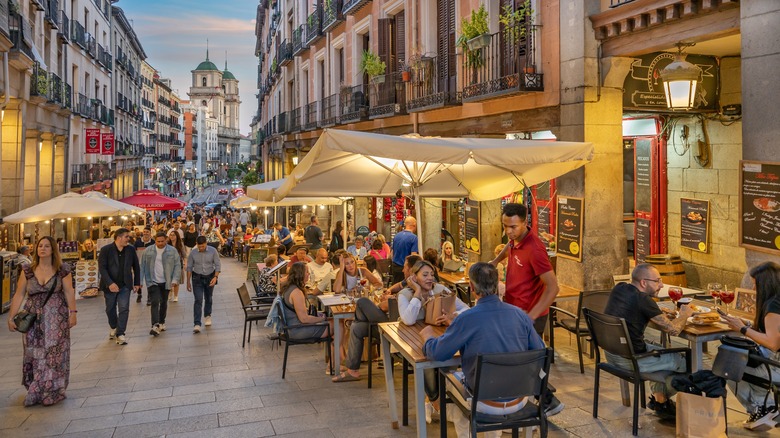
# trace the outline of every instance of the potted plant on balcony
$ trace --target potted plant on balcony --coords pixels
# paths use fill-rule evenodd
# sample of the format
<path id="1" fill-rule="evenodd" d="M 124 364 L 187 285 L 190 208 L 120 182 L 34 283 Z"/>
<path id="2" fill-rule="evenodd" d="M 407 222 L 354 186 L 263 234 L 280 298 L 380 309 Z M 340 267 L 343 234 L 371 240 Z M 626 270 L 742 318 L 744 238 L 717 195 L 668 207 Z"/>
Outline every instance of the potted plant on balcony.
<path id="1" fill-rule="evenodd" d="M 488 20 L 488 14 L 483 3 L 478 10 L 472 10 L 470 17 L 463 18 L 461 22 L 461 35 L 458 40 L 458 44 L 462 46 L 468 47 L 469 50 L 474 51 L 486 47 L 490 42 L 490 38 Z"/>
<path id="2" fill-rule="evenodd" d="M 409 82 L 411 79 L 411 74 L 410 67 L 405 61 L 401 60 L 399 69 L 401 74 L 401 80 L 404 82 Z"/>
<path id="3" fill-rule="evenodd" d="M 534 18 L 530 0 L 525 0 L 523 3 L 515 8 L 505 4 L 499 17 L 499 22 L 503 27 L 502 31 L 504 39 L 508 44 L 513 45 L 519 44 L 522 38 L 525 37 L 528 31 L 533 24 Z M 535 65 L 529 64 L 524 67 L 524 73 L 535 74 Z"/>
<path id="4" fill-rule="evenodd" d="M 362 55 L 360 66 L 361 71 L 369 76 L 372 83 L 376 84 L 383 83 L 385 78 L 386 63 L 381 60 L 378 55 L 369 50 L 365 50 Z"/>

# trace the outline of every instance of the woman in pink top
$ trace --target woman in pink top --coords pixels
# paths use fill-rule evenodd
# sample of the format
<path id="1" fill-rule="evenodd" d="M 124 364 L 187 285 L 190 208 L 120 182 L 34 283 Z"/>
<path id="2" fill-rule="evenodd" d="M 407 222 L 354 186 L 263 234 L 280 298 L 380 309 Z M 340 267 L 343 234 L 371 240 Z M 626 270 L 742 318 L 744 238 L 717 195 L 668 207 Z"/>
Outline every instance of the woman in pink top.
<path id="1" fill-rule="evenodd" d="M 383 247 L 382 243 L 378 238 L 373 242 L 371 251 L 369 251 L 369 255 L 374 257 L 376 260 L 380 260 L 388 258 L 389 254 L 387 252 Z"/>

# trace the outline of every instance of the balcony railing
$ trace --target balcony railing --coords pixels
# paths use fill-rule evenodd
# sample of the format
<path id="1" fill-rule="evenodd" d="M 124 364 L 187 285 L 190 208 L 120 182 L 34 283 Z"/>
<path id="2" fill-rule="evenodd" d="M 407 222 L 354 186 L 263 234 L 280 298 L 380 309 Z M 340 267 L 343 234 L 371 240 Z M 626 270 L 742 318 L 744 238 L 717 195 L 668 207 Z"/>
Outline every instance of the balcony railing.
<path id="1" fill-rule="evenodd" d="M 50 97 L 49 73 L 45 69 L 41 67 L 39 63 L 35 62 L 33 66 L 30 84 L 30 93 L 31 97 L 35 96 L 36 97 L 42 98 L 42 100 L 50 100 L 49 95 Z"/>
<path id="2" fill-rule="evenodd" d="M 306 131 L 315 130 L 317 127 L 318 120 L 318 116 L 317 112 L 319 106 L 317 101 L 308 104 L 303 107 L 303 112 L 302 129 Z"/>
<path id="3" fill-rule="evenodd" d="M 368 85 L 363 84 L 352 87 L 343 87 L 339 96 L 340 102 L 340 115 L 339 120 L 342 124 L 355 122 L 367 119 L 369 106 L 368 97 Z"/>
<path id="4" fill-rule="evenodd" d="M 334 126 L 339 122 L 339 94 L 333 94 L 323 99 L 320 103 L 320 117 L 318 126 L 322 128 Z"/>
<path id="5" fill-rule="evenodd" d="M 302 111 L 301 106 L 292 110 L 289 114 L 289 124 L 291 133 L 300 132 L 302 127 L 301 123 L 302 119 Z"/>
<path id="6" fill-rule="evenodd" d="M 61 107 L 73 110 L 73 101 L 72 86 L 65 82 L 63 82 L 62 93 L 62 102 Z"/>
<path id="7" fill-rule="evenodd" d="M 112 55 L 101 45 L 97 43 L 97 59 L 98 63 L 111 72 L 112 68 Z"/>
<path id="8" fill-rule="evenodd" d="M 49 84 L 50 86 L 48 98 L 49 102 L 52 102 L 62 106 L 63 100 L 63 83 L 61 79 L 57 74 L 51 73 L 49 76 Z"/>
<path id="9" fill-rule="evenodd" d="M 405 113 L 405 99 L 404 84 L 401 80 L 401 74 L 399 72 L 378 76 L 372 79 L 375 81 L 369 85 L 370 94 L 369 103 L 370 101 L 369 116 L 370 119 L 382 118 Z"/>
<path id="10" fill-rule="evenodd" d="M 310 46 L 320 39 L 322 36 L 322 12 L 323 10 L 321 2 L 315 6 L 313 11 L 307 18 L 305 34 L 303 44 L 306 46 Z"/>
<path id="11" fill-rule="evenodd" d="M 305 27 L 304 25 L 300 25 L 300 26 L 293 30 L 292 39 L 292 46 L 293 56 L 298 56 L 302 54 L 306 50 L 308 50 L 308 46 L 304 46 L 302 42 L 303 40 L 304 29 Z"/>
<path id="12" fill-rule="evenodd" d="M 344 2 L 343 11 L 344 15 L 353 15 L 358 11 L 364 6 L 370 2 L 370 0 L 345 0 Z"/>
<path id="13" fill-rule="evenodd" d="M 44 18 L 54 29 L 59 29 L 59 7 L 58 9 L 59 4 L 58 0 L 47 0 L 44 5 Z"/>
<path id="14" fill-rule="evenodd" d="M 154 147 L 146 147 L 145 150 L 145 154 L 148 155 L 155 155 L 156 153 L 156 148 Z"/>
<path id="15" fill-rule="evenodd" d="M 85 30 L 81 23 L 75 20 L 70 21 L 72 25 L 71 36 L 71 40 L 83 49 L 87 49 L 87 43 Z"/>
<path id="16" fill-rule="evenodd" d="M 342 7 L 343 5 L 341 0 L 331 0 L 330 2 L 326 2 L 323 9 L 322 31 L 327 32 L 331 30 L 344 20 L 344 16 L 342 12 Z"/>
<path id="17" fill-rule="evenodd" d="M 279 46 L 277 50 L 277 63 L 278 61 L 282 67 L 290 63 L 293 59 L 292 43 L 289 42 L 285 39 Z"/>
<path id="18" fill-rule="evenodd" d="M 145 98 L 142 98 L 142 106 L 147 107 L 145 108 L 152 109 L 153 111 L 154 107 L 153 102 Z"/>
<path id="19" fill-rule="evenodd" d="M 455 54 L 449 57 L 424 57 L 412 64 L 409 74 L 410 78 L 406 85 L 407 94 L 406 107 L 408 112 L 424 111 L 450 105 L 456 105 L 461 103 L 461 94 L 455 90 L 454 78 L 450 78 L 449 72 L 455 72 Z"/>
<path id="20" fill-rule="evenodd" d="M 60 23 L 57 34 L 60 39 L 65 43 L 68 44 L 70 41 L 71 23 L 69 18 L 64 10 L 60 12 Z"/>
<path id="21" fill-rule="evenodd" d="M 90 33 L 85 33 L 86 45 L 86 50 L 94 60 L 98 58 L 97 46 L 97 42 L 95 38 Z"/>
<path id="22" fill-rule="evenodd" d="M 543 77 L 533 69 L 534 51 L 534 36 L 535 26 L 521 24 L 511 28 L 507 28 L 502 31 L 491 35 L 490 43 L 485 47 L 474 50 L 466 50 L 464 54 L 463 71 L 462 77 L 464 81 L 462 97 L 463 102 L 470 102 L 488 99 L 526 91 L 543 91 Z"/>
<path id="23" fill-rule="evenodd" d="M 116 178 L 116 169 L 111 167 L 109 163 L 103 163 L 99 164 L 72 164 L 71 187 L 78 187 L 108 180 Z"/>
<path id="24" fill-rule="evenodd" d="M 13 46 L 13 50 L 22 52 L 33 61 L 35 58 L 32 50 L 33 44 L 32 30 L 29 22 L 23 16 L 14 14 L 9 14 L 9 25 L 10 35 Z"/>

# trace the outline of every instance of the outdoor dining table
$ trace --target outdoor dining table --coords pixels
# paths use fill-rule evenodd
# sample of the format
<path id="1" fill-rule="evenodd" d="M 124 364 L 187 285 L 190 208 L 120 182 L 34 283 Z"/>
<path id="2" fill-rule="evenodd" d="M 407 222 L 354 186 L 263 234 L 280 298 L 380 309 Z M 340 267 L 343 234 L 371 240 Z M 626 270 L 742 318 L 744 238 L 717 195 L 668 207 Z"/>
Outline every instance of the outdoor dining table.
<path id="1" fill-rule="evenodd" d="M 393 429 L 399 429 L 397 406 L 392 368 L 391 345 L 402 355 L 405 360 L 413 366 L 417 430 L 417 437 L 427 437 L 425 411 L 424 369 L 458 366 L 461 361 L 459 354 L 446 361 L 433 361 L 427 358 L 423 351 L 424 342 L 419 333 L 426 325 L 423 321 L 418 321 L 415 325 L 409 326 L 400 322 L 379 323 L 381 337 L 382 355 L 384 362 L 384 369 L 391 419 L 391 425 Z M 435 336 L 441 336 L 447 327 L 434 326 Z M 446 422 L 443 418 L 441 427 L 446 427 Z M 407 395 L 405 390 L 403 396 L 405 402 Z M 405 409 L 408 403 L 403 403 Z"/>
<path id="2" fill-rule="evenodd" d="M 342 326 L 341 321 L 348 319 L 353 319 L 355 314 L 355 306 L 347 296 L 343 294 L 324 294 L 316 296 L 324 307 L 329 308 L 334 322 L 334 367 L 338 371 L 341 361 L 341 352 L 340 347 L 342 335 Z"/>
<path id="3" fill-rule="evenodd" d="M 441 282 L 443 284 L 458 294 L 458 297 L 465 303 L 473 304 L 470 298 L 469 287 L 469 281 L 464 272 L 454 272 L 440 271 L 438 275 Z"/>

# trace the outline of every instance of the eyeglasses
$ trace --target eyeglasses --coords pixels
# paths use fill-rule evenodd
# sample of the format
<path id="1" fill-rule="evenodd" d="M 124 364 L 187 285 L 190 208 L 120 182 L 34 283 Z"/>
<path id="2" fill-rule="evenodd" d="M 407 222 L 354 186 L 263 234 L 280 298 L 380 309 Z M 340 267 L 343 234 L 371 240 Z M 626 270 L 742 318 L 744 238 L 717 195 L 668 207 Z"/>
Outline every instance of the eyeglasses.
<path id="1" fill-rule="evenodd" d="M 658 282 L 662 282 L 662 279 L 658 278 L 660 279 L 649 279 L 645 278 L 647 279 L 641 279 L 644 281 L 648 281 L 658 283 Z"/>

